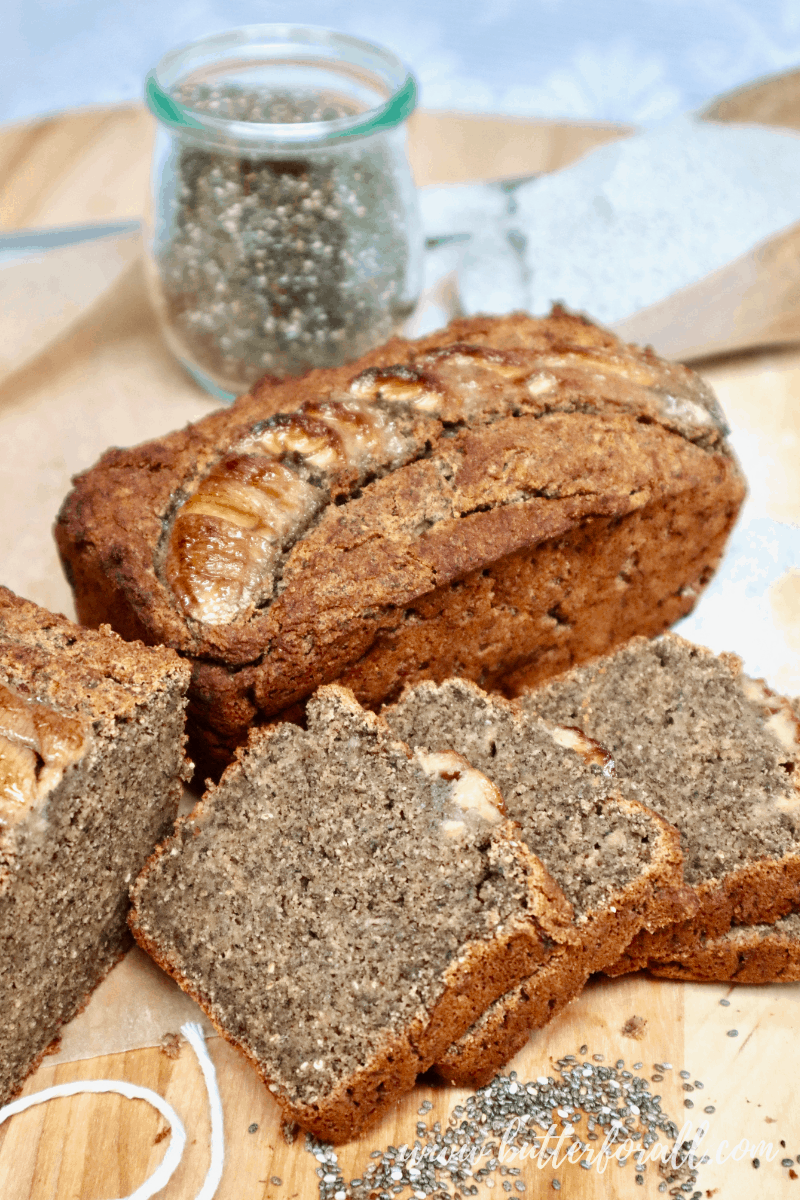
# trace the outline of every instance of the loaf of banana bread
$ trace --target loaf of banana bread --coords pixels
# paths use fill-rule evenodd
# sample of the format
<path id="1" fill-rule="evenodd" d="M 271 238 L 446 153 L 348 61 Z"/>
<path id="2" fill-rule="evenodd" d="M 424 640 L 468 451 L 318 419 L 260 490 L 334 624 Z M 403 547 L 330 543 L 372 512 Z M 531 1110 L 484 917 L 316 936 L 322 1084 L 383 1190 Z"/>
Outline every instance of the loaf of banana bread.
<path id="1" fill-rule="evenodd" d="M 158 841 L 171 829 L 189 765 L 184 758 L 184 713 L 190 668 L 173 651 L 126 643 L 109 629 L 87 631 L 0 588 L 0 1105 L 16 1092 L 57 1034 L 131 942 L 127 927 L 128 889 Z"/>
<path id="2" fill-rule="evenodd" d="M 511 694 L 608 650 L 636 633 L 657 634 L 690 610 L 717 563 L 745 492 L 742 477 L 726 443 L 724 421 L 712 393 L 692 371 L 630 346 L 578 316 L 556 309 L 549 318 L 483 317 L 461 320 L 416 343 L 397 339 L 348 366 L 262 384 L 233 404 L 172 435 L 130 450 L 112 450 L 76 480 L 60 514 L 55 535 L 83 624 L 109 623 L 123 636 L 170 646 L 191 660 L 190 749 L 203 771 L 218 772 L 254 725 L 292 710 L 324 682 L 339 680 L 369 707 L 396 697 L 407 682 L 458 675 Z"/>

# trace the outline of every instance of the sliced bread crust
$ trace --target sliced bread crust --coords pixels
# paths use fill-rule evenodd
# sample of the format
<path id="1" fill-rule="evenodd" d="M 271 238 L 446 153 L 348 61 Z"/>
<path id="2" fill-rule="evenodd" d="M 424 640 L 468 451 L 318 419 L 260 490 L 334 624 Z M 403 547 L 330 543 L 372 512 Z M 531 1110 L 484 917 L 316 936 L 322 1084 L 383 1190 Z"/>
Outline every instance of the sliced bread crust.
<path id="1" fill-rule="evenodd" d="M 639 932 L 615 963 L 604 968 L 605 974 L 614 977 L 648 968 L 651 963 L 691 957 L 700 950 L 707 939 L 722 938 L 735 924 L 750 925 L 774 923 L 800 905 L 800 853 L 791 853 L 774 860 L 764 861 L 733 871 L 722 881 L 695 885 L 693 889 L 697 902 L 693 915 L 652 931 L 645 929 Z"/>
<path id="2" fill-rule="evenodd" d="M 771 924 L 736 926 L 718 938 L 707 938 L 684 958 L 669 962 L 650 962 L 648 968 L 651 974 L 664 978 L 702 982 L 716 981 L 755 984 L 800 981 L 800 914 L 792 913 Z"/>
<path id="3" fill-rule="evenodd" d="M 694 903 L 691 891 L 682 885 L 682 859 L 678 832 L 652 814 L 658 839 L 648 871 L 615 894 L 613 904 L 592 913 L 576 925 L 581 947 L 556 947 L 546 962 L 515 988 L 491 1005 L 478 1021 L 437 1061 L 436 1071 L 455 1086 L 478 1088 L 488 1083 L 526 1044 L 532 1031 L 546 1025 L 580 994 L 590 975 L 614 962 L 638 930 L 668 924 Z M 632 804 L 629 812 L 640 811 L 644 806 Z"/>
<path id="4" fill-rule="evenodd" d="M 416 755 L 391 736 L 384 722 L 360 708 L 350 692 L 332 685 L 320 690 L 308 706 L 308 730 L 285 724 L 254 732 L 247 748 L 152 858 L 134 887 L 131 927 L 139 944 L 202 1006 L 220 1033 L 248 1057 L 288 1116 L 322 1139 L 340 1143 L 376 1120 L 497 997 L 529 973 L 553 945 L 575 942 L 571 907 L 540 861 L 521 842 L 517 825 L 503 817 L 497 788 L 456 755 Z"/>
<path id="5" fill-rule="evenodd" d="M 590 974 L 614 962 L 636 931 L 644 927 L 654 929 L 690 912 L 697 901 L 684 883 L 678 831 L 639 801 L 615 793 L 610 763 L 600 747 L 566 729 L 554 729 L 510 703 L 488 695 L 467 681 L 452 679 L 438 686 L 428 681 L 408 690 L 398 703 L 383 712 L 392 729 L 412 745 L 450 746 L 493 779 L 504 795 L 507 813 L 520 823 L 524 840 L 542 859 L 574 905 L 578 946 L 554 947 L 545 962 L 515 988 L 502 996 L 437 1062 L 437 1070 L 451 1082 L 462 1086 L 481 1087 L 523 1046 L 532 1029 L 542 1026 L 581 990 Z M 588 877 L 592 869 L 617 874 L 612 886 L 602 887 Z M 619 866 L 618 857 L 635 848 L 642 861 Z"/>
<path id="6" fill-rule="evenodd" d="M 635 638 L 614 654 L 578 668 L 522 698 L 523 707 L 550 720 L 575 724 L 588 736 L 601 739 L 614 756 L 619 787 L 634 795 L 646 786 L 652 806 L 680 828 L 688 881 L 698 901 L 693 915 L 656 931 L 642 930 L 606 974 L 617 975 L 696 954 L 707 940 L 721 937 L 734 925 L 770 924 L 800 906 L 800 726 L 796 706 L 743 674 L 741 661 L 732 654 L 718 656 L 673 634 L 653 639 Z"/>

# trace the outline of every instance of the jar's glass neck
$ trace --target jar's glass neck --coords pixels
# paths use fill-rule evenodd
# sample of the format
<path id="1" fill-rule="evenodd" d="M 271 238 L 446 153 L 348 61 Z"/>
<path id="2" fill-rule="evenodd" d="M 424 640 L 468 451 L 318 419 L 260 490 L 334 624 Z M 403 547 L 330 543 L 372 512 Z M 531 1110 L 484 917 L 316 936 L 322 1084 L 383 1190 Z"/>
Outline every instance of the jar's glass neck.
<path id="1" fill-rule="evenodd" d="M 415 78 L 394 55 L 380 47 L 355 38 L 312 27 L 252 26 L 202 40 L 168 54 L 147 76 L 144 95 L 150 109 L 163 125 L 213 142 L 285 149 L 322 145 L 391 130 L 406 120 L 416 107 L 417 90 Z M 224 76 L 227 88 L 250 88 L 283 92 L 297 88 L 313 89 L 315 73 L 328 85 L 333 71 L 344 86 L 360 92 L 359 110 L 324 120 L 275 122 L 226 118 L 184 101 L 186 84 L 193 80 L 207 85 Z M 303 84 L 292 84 L 291 68 L 295 68 Z M 278 84 L 270 81 L 270 73 L 282 81 Z"/>

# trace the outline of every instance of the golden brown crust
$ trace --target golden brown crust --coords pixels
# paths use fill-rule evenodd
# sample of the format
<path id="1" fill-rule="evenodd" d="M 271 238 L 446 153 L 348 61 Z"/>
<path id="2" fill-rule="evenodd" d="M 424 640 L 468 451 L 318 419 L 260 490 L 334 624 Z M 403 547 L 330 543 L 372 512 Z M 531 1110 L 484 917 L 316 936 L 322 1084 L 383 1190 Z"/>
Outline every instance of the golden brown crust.
<path id="1" fill-rule="evenodd" d="M 558 312 L 549 318 L 477 318 L 458 322 L 418 343 L 395 340 L 347 367 L 256 388 L 233 406 L 158 442 L 125 451 L 110 451 L 93 469 L 77 479 L 59 517 L 56 536 L 83 623 L 110 622 L 122 635 L 170 645 L 192 659 L 193 751 L 217 773 L 250 727 L 300 702 L 322 683 L 341 678 L 369 705 L 397 695 L 409 678 L 442 678 L 454 670 L 485 684 L 507 675 L 511 690 L 601 652 L 635 632 L 657 633 L 689 610 L 717 562 L 745 491 L 738 468 L 726 448 L 713 400 L 693 373 L 626 346 L 581 318 Z M 441 352 L 429 369 L 437 373 L 442 418 L 426 417 L 429 451 L 370 483 L 343 505 L 330 504 L 288 555 L 276 598 L 241 621 L 215 627 L 188 620 L 171 600 L 160 559 L 177 503 L 256 422 L 338 391 L 372 367 L 417 363 Z M 466 424 L 457 366 L 479 353 L 494 355 L 482 385 L 483 416 Z M 509 595 L 492 639 L 485 631 L 495 592 Z M 615 570 L 595 548 L 613 549 Z M 461 658 L 447 640 L 455 625 Z M 530 382 L 534 375 L 550 398 L 544 400 Z M 551 601 L 545 609 L 535 600 L 546 591 Z"/>
<path id="2" fill-rule="evenodd" d="M 800 907 L 800 855 L 790 854 L 778 859 L 764 859 L 731 872 L 718 882 L 707 882 L 693 887 L 699 906 L 693 917 L 652 932 L 644 930 L 638 934 L 617 961 L 604 969 L 606 974 L 616 976 L 646 968 L 651 961 L 662 963 L 691 956 L 708 939 L 721 938 L 735 925 L 771 924 Z"/>
<path id="3" fill-rule="evenodd" d="M 645 927 L 654 929 L 675 920 L 697 904 L 693 894 L 684 884 L 679 832 L 647 808 L 648 816 L 659 826 L 659 838 L 649 869 L 621 890 L 605 909 L 593 912 L 576 925 L 580 947 L 558 947 L 538 969 L 510 992 L 495 1002 L 477 1023 L 436 1062 L 436 1071 L 451 1084 L 475 1089 L 484 1086 L 523 1048 L 533 1030 L 544 1026 L 581 992 L 589 976 L 614 960 L 630 940 L 633 932 Z M 646 808 L 634 801 L 620 799 L 621 805 L 632 812 Z"/>
<path id="4" fill-rule="evenodd" d="M 774 923 L 800 908 L 800 852 L 790 851 L 779 857 L 762 857 L 719 875 L 686 885 L 694 896 L 694 911 L 684 915 L 682 919 L 658 929 L 641 929 L 617 961 L 605 967 L 603 972 L 612 977 L 647 968 L 651 963 L 662 964 L 688 960 L 709 941 L 723 938 L 732 927 Z M 727 653 L 716 656 L 708 649 L 696 646 L 672 632 L 663 638 L 664 644 L 680 647 L 709 662 L 719 661 L 733 677 L 747 702 L 759 706 L 764 725 L 781 746 L 781 769 L 786 771 L 800 795 L 800 705 L 775 693 L 761 680 L 751 679 L 744 675 L 742 662 L 735 654 Z M 643 636 L 630 640 L 620 653 L 633 655 L 651 649 L 651 643 Z M 554 683 L 555 690 L 566 684 L 581 688 L 582 671 L 577 670 Z M 787 812 L 796 810 L 800 798 L 789 802 Z M 606 665 L 597 662 L 598 676 L 605 673 Z"/>
<path id="5" fill-rule="evenodd" d="M 650 962 L 647 968 L 656 977 L 702 982 L 716 981 L 754 984 L 799 981 L 800 977 L 800 940 L 797 914 L 792 914 L 789 918 L 780 920 L 770 927 L 760 926 L 736 927 L 718 938 L 707 938 L 682 958 L 671 962 Z"/>
<path id="6" fill-rule="evenodd" d="M 175 652 L 162 646 L 148 647 L 125 640 L 105 624 L 96 629 L 81 628 L 61 614 L 52 613 L 0 585 L 0 673 L 5 681 L 24 695 L 63 711 L 77 712 L 91 718 L 132 713 L 138 702 L 169 679 L 179 681 L 185 686 L 190 678 L 190 669 Z"/>
<path id="7" fill-rule="evenodd" d="M 163 647 L 149 647 L 125 641 L 106 624 L 95 630 L 82 628 L 63 615 L 50 612 L 0 585 L 0 682 L 9 685 L 17 700 L 27 705 L 42 705 L 67 719 L 90 743 L 93 731 L 110 730 L 118 721 L 132 718 L 140 704 L 149 702 L 154 692 L 173 686 L 184 695 L 191 676 L 190 666 L 173 651 Z M 9 866 L 17 854 L 11 828 L 26 815 L 31 803 L 4 805 L 0 778 L 0 894 L 4 893 L 10 882 Z M 182 780 L 191 778 L 194 764 L 187 758 L 182 745 L 180 774 L 175 780 L 173 794 L 164 797 L 165 808 L 178 804 Z M 56 775 L 45 771 L 40 780 L 44 799 Z"/>
<path id="8" fill-rule="evenodd" d="M 492 1006 L 483 1019 L 458 1040 L 453 1042 L 435 1064 L 435 1070 L 448 1084 L 475 1090 L 488 1084 L 527 1043 L 533 1030 L 544 1027 L 582 991 L 588 977 L 579 954 L 559 951 L 553 953 L 543 965 L 509 993 Z"/>

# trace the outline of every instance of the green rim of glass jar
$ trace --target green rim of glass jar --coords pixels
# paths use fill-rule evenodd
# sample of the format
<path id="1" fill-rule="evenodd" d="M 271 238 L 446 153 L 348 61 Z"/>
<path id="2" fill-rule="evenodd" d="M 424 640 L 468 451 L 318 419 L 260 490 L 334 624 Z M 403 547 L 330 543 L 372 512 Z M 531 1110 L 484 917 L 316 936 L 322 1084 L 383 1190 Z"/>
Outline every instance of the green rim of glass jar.
<path id="1" fill-rule="evenodd" d="M 414 76 L 394 54 L 379 45 L 320 27 L 265 24 L 235 28 L 224 34 L 212 35 L 169 52 L 146 76 L 145 99 L 150 110 L 161 123 L 169 128 L 209 134 L 215 139 L 290 147 L 365 136 L 394 128 L 407 120 L 417 105 L 417 85 Z M 163 78 L 183 62 L 190 68 L 192 52 L 201 54 L 216 45 L 234 54 L 237 46 L 260 41 L 265 45 L 290 42 L 302 46 L 340 49 L 340 60 L 359 66 L 366 57 L 383 68 L 382 82 L 395 88 L 384 104 L 353 116 L 318 122 L 278 124 L 230 120 L 195 111 L 176 100 L 170 90 L 181 78 L 180 71 L 167 83 Z M 326 65 L 326 59 L 320 58 L 320 66 Z"/>

